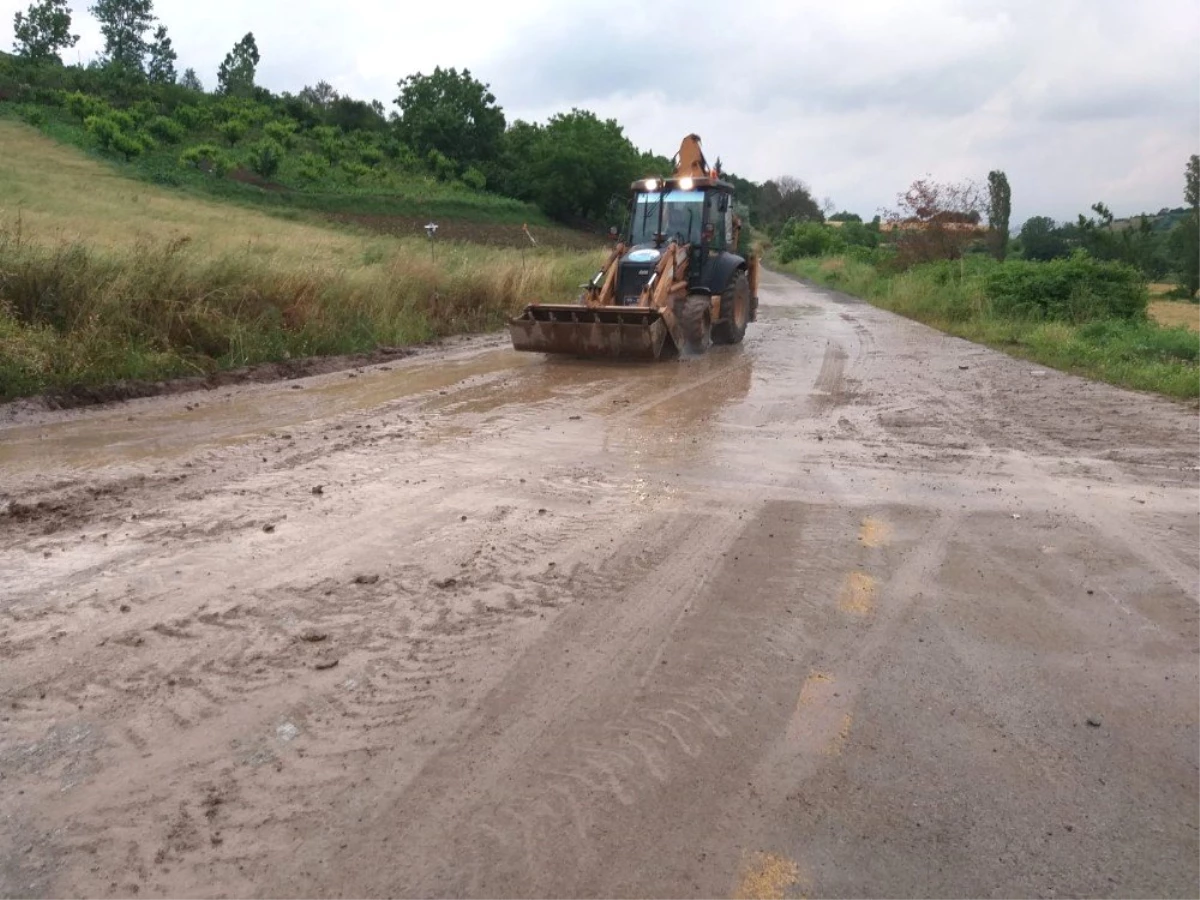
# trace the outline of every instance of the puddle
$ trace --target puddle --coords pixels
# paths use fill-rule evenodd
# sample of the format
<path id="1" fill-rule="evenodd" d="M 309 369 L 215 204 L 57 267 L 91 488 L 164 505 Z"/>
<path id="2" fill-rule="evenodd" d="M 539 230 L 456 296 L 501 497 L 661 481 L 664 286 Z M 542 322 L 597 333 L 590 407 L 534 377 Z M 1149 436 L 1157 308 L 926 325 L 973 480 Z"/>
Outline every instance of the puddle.
<path id="1" fill-rule="evenodd" d="M 94 466 L 176 455 L 196 449 L 198 445 L 223 446 L 244 441 L 280 428 L 293 427 L 349 411 L 372 408 L 397 399 L 450 387 L 464 380 L 522 368 L 536 361 L 504 349 L 465 359 L 402 363 L 389 371 L 368 371 L 349 379 L 346 373 L 334 374 L 325 382 L 293 391 L 296 382 L 272 385 L 269 389 L 219 396 L 206 393 L 189 394 L 165 404 L 159 400 L 84 413 L 68 421 L 42 425 L 19 426 L 0 431 L 0 468 L 11 472 L 66 466 Z M 180 407 L 181 402 L 199 404 L 190 411 Z"/>

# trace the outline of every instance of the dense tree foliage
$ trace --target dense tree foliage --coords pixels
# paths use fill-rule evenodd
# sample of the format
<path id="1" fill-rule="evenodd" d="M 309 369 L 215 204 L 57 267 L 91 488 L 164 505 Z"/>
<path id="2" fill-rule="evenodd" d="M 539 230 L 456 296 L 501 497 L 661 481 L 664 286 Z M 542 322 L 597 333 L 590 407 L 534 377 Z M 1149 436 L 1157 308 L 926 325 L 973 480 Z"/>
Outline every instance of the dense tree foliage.
<path id="1" fill-rule="evenodd" d="M 78 35 L 71 34 L 72 17 L 66 0 L 41 0 L 31 4 L 25 13 L 19 11 L 14 14 L 14 48 L 18 56 L 35 63 L 57 61 L 62 50 L 75 46 L 79 39 Z"/>
<path id="2" fill-rule="evenodd" d="M 148 50 L 145 35 L 154 22 L 152 0 L 97 0 L 89 10 L 98 21 L 105 41 L 104 60 L 130 71 L 143 72 L 143 62 Z"/>
<path id="3" fill-rule="evenodd" d="M 167 33 L 166 27 L 160 24 L 155 31 L 148 49 L 149 58 L 146 71 L 148 79 L 153 83 L 164 84 L 174 84 L 177 77 L 175 66 L 177 55 L 172 46 L 172 42 Z"/>
<path id="4" fill-rule="evenodd" d="M 257 67 L 260 61 L 260 56 L 253 33 L 247 33 L 241 40 L 237 42 L 222 62 L 218 70 L 218 91 L 223 95 L 246 97 L 253 95 Z"/>
<path id="5" fill-rule="evenodd" d="M 445 69 L 438 67 L 429 76 L 418 72 L 399 81 L 400 94 L 395 101 L 400 110 L 397 133 L 423 157 L 435 151 L 453 162 L 462 170 L 470 166 L 490 162 L 498 157 L 506 123 L 503 111 L 488 86 L 474 78 L 469 70 Z"/>
<path id="6" fill-rule="evenodd" d="M 1011 191 L 1005 172 L 993 169 L 988 176 L 988 200 L 987 211 L 989 231 L 988 240 L 992 253 L 998 261 L 1003 262 L 1007 255 L 1010 236 L 1011 202 Z"/>

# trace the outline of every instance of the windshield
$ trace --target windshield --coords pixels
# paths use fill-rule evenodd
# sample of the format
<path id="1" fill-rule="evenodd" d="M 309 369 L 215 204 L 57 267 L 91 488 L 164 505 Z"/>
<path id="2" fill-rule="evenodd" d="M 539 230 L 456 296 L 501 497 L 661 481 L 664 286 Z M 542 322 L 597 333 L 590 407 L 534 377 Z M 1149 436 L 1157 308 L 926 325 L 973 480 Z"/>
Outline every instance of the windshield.
<path id="1" fill-rule="evenodd" d="M 682 243 L 698 243 L 701 237 L 704 193 L 700 191 L 669 191 L 664 193 L 638 193 L 635 200 L 631 235 L 633 244 L 653 243 L 655 234 L 659 229 L 659 214 L 661 205 L 662 216 L 661 229 L 668 239 L 674 238 Z"/>

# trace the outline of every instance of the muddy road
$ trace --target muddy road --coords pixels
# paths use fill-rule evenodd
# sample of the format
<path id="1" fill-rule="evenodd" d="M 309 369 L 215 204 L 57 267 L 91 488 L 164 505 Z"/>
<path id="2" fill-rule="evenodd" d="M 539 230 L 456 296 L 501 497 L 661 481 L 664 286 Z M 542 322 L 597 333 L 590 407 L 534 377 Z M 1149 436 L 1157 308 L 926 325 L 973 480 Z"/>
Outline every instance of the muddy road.
<path id="1" fill-rule="evenodd" d="M 516 355 L 492 337 L 384 366 L 271 385 L 249 385 L 68 413 L 11 414 L 0 430 L 0 894 L 123 896 L 1196 896 L 1198 885 L 1198 457 L 1196 409 L 1039 369 L 841 297 L 766 275 L 761 319 L 743 345 L 683 363 L 621 366 Z"/>

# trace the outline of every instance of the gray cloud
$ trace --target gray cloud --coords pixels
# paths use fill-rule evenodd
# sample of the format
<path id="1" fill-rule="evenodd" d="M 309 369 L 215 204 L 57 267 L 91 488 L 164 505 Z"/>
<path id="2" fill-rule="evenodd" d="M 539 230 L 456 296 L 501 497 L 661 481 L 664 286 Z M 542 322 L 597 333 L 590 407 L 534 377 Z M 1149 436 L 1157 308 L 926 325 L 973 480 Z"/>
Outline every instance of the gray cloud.
<path id="1" fill-rule="evenodd" d="M 706 138 L 706 149 L 739 173 L 759 180 L 785 173 L 797 175 L 843 206 L 870 215 L 918 176 L 983 179 L 990 168 L 1004 168 L 1013 184 L 1015 217 L 1043 214 L 1070 219 L 1101 198 L 1120 214 L 1181 204 L 1183 161 L 1200 146 L 1200 90 L 1195 75 L 1194 39 L 1200 31 L 1200 7 L 1192 0 L 948 0 L 862 0 L 834 5 L 818 0 L 696 0 L 674 12 L 633 0 L 610 0 L 600 7 L 561 0 L 461 0 L 453 5 L 378 0 L 156 1 L 156 12 L 170 29 L 183 66 L 195 67 L 210 87 L 222 56 L 245 31 L 254 31 L 263 55 L 259 81 L 274 90 L 296 90 L 323 78 L 351 95 L 391 104 L 399 77 L 438 65 L 468 68 L 491 85 L 509 117 L 538 120 L 576 105 L 619 120 L 638 146 L 671 155 L 681 136 L 694 130 Z M 72 0 L 82 38 L 77 58 L 86 59 L 100 50 L 99 32 L 83 10 L 88 0 Z M 0 0 L 0 47 L 11 40 L 12 14 L 29 0 Z"/>

